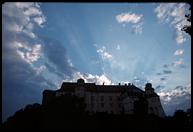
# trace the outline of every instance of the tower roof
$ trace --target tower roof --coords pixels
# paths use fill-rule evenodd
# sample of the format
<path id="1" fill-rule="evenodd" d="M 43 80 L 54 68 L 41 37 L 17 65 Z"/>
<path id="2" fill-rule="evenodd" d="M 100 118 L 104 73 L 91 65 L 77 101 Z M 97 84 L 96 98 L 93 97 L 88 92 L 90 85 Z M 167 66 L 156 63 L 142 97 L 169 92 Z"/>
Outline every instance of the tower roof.
<path id="1" fill-rule="evenodd" d="M 152 84 L 150 83 L 146 83 L 146 84 L 145 88 L 146 87 L 152 88 Z"/>
<path id="2" fill-rule="evenodd" d="M 77 83 L 84 83 L 84 79 L 81 78 L 77 80 Z"/>

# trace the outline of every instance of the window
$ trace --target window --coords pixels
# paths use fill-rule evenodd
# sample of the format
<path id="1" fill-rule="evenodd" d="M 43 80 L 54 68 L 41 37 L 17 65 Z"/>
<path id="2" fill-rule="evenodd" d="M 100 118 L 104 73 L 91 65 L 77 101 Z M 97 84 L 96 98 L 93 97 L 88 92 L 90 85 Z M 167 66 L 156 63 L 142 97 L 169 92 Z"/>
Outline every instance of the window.
<path id="1" fill-rule="evenodd" d="M 112 101 L 112 96 L 109 96 L 109 100 Z"/>
<path id="2" fill-rule="evenodd" d="M 110 106 L 113 107 L 113 103 L 110 103 Z"/>
<path id="3" fill-rule="evenodd" d="M 101 101 L 104 101 L 104 96 L 101 96 Z"/>
<path id="4" fill-rule="evenodd" d="M 121 108 L 121 103 L 119 103 L 119 107 Z"/>
<path id="5" fill-rule="evenodd" d="M 101 103 L 101 107 L 103 108 L 104 107 L 104 103 Z"/>
<path id="6" fill-rule="evenodd" d="M 92 102 L 91 107 L 92 108 L 94 108 L 94 104 Z"/>
<path id="7" fill-rule="evenodd" d="M 150 107 L 150 113 L 154 113 L 153 109 L 154 108 Z"/>
<path id="8" fill-rule="evenodd" d="M 94 96 L 91 96 L 91 101 L 94 101 Z"/>

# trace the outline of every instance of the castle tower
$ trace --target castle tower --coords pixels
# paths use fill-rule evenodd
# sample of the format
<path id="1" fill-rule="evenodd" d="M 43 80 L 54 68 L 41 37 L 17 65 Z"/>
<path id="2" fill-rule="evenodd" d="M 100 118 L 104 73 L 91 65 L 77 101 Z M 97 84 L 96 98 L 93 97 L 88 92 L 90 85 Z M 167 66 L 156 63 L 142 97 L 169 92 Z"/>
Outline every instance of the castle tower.
<path id="1" fill-rule="evenodd" d="M 78 87 L 75 88 L 75 95 L 79 97 L 84 97 L 85 95 L 85 91 L 84 84 L 85 84 L 84 80 L 80 78 L 80 79 L 77 80 Z"/>
<path id="2" fill-rule="evenodd" d="M 159 96 L 154 92 L 154 88 L 152 88 L 152 84 L 151 83 L 147 83 L 145 87 L 145 96 L 148 102 L 148 114 L 152 114 L 156 115 L 160 117 L 165 117 L 165 114 L 161 104 Z"/>

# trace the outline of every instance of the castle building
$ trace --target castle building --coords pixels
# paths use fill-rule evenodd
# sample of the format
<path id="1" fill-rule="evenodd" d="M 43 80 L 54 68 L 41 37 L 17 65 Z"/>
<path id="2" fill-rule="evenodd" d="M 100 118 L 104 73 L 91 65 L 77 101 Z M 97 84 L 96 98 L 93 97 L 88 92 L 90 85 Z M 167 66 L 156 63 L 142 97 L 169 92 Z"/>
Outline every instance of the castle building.
<path id="1" fill-rule="evenodd" d="M 60 96 L 62 96 L 66 94 L 69 94 L 84 98 L 86 105 L 86 111 L 90 113 L 102 112 L 106 112 L 110 114 L 119 114 L 122 112 L 126 114 L 134 114 L 136 105 L 138 101 L 139 106 L 140 106 L 144 105 L 140 102 L 140 100 L 144 101 L 145 100 L 146 101 L 147 111 L 148 114 L 154 114 L 160 117 L 164 117 L 165 115 L 159 97 L 154 91 L 152 87 L 151 83 L 147 83 L 145 87 L 145 91 L 142 90 L 131 84 L 120 85 L 120 83 L 117 85 L 97 85 L 94 83 L 85 83 L 83 79 L 79 79 L 78 78 L 77 83 L 71 82 L 63 82 L 63 83 L 60 89 L 54 91 L 50 90 L 44 90 L 42 103 L 43 105 L 49 103 L 49 101 Z"/>

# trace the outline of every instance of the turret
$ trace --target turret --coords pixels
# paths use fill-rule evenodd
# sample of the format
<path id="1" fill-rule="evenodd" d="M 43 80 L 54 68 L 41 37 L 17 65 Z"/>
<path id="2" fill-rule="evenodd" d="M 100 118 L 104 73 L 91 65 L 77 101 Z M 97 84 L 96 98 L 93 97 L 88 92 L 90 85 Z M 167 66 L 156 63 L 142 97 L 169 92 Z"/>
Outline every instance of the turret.
<path id="1" fill-rule="evenodd" d="M 145 93 L 148 94 L 154 94 L 154 88 L 152 88 L 152 84 L 151 83 L 147 83 L 145 87 Z"/>
<path id="2" fill-rule="evenodd" d="M 152 84 L 151 83 L 147 83 L 145 87 L 145 96 L 148 102 L 148 114 L 154 114 L 160 117 L 164 117 L 165 115 L 164 111 L 161 104 L 159 97 L 154 91 L 154 88 L 152 88 Z"/>
<path id="3" fill-rule="evenodd" d="M 77 83 L 80 84 L 84 84 L 85 83 L 83 79 L 81 78 L 77 80 Z"/>
<path id="4" fill-rule="evenodd" d="M 84 83 L 85 83 L 83 79 L 81 79 L 81 78 L 77 80 L 78 87 L 75 88 L 75 95 L 79 97 L 84 97 L 85 95 L 85 90 Z"/>

